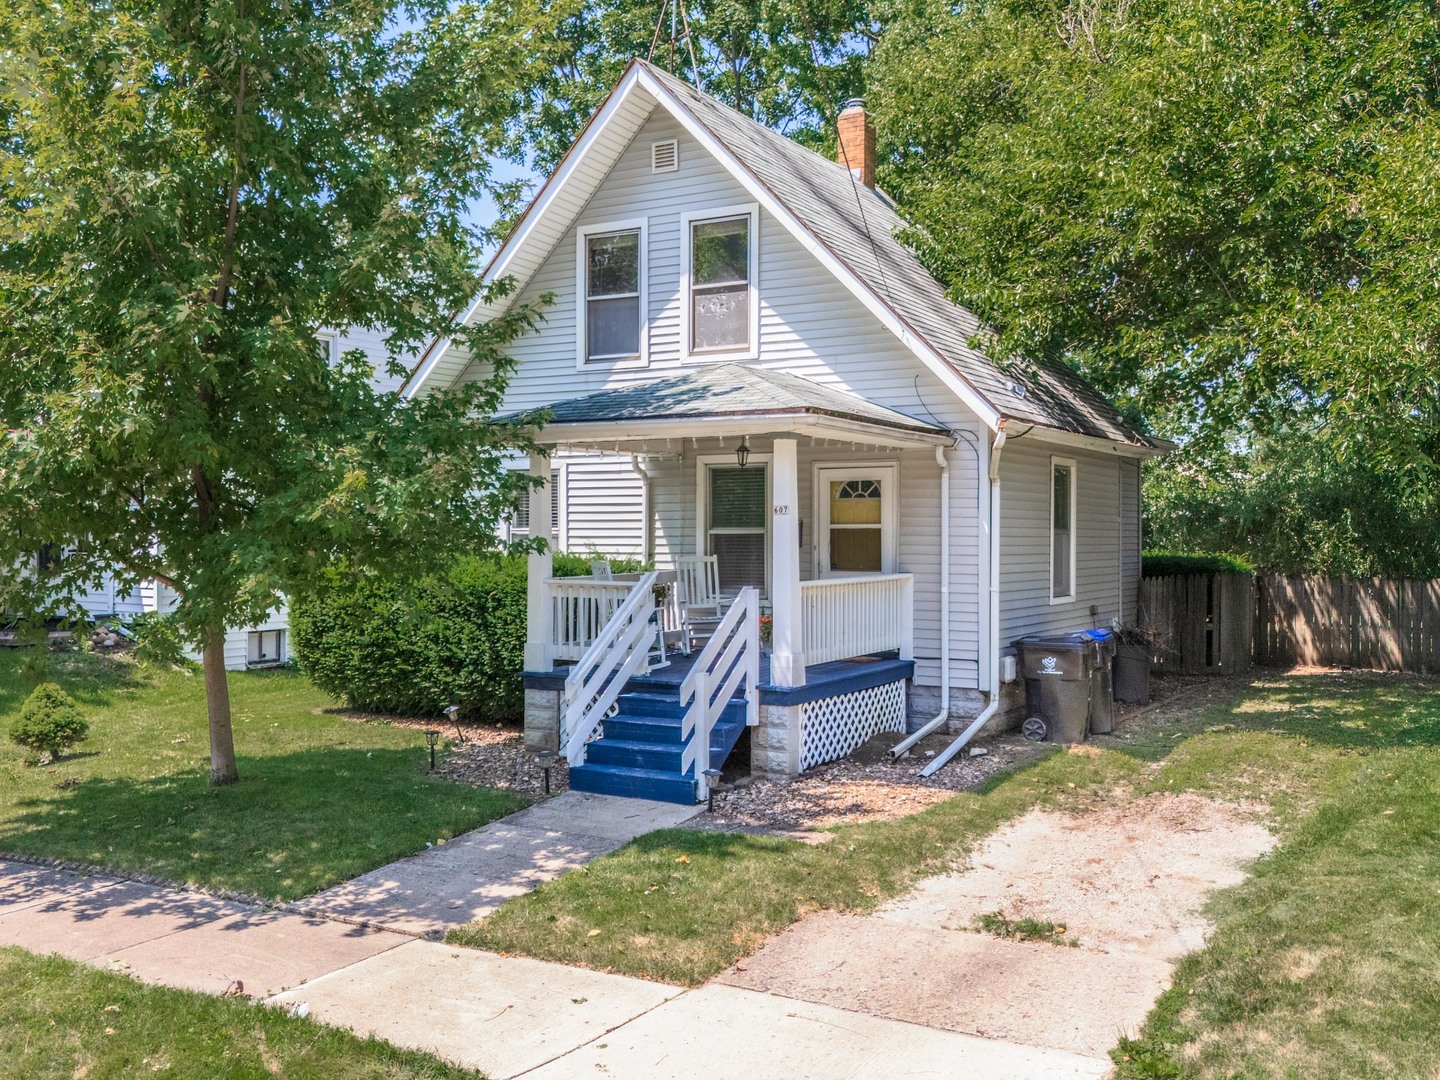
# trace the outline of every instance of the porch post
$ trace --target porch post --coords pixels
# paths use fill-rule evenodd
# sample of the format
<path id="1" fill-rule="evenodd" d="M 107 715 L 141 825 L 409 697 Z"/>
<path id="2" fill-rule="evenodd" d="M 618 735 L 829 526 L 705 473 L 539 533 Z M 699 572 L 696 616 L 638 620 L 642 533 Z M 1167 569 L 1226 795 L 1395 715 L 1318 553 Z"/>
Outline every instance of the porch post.
<path id="1" fill-rule="evenodd" d="M 799 534 L 800 509 L 798 490 L 797 439 L 792 438 L 776 438 L 773 447 L 771 558 L 772 641 L 771 680 L 773 685 L 796 687 L 805 685 L 804 649 L 801 604 Z"/>
<path id="2" fill-rule="evenodd" d="M 541 553 L 532 553 L 528 556 L 527 575 L 527 630 L 523 664 L 526 671 L 548 671 L 553 667 L 554 657 L 551 653 L 550 603 L 545 583 L 553 572 L 550 477 L 551 465 L 548 457 L 532 453 L 529 458 L 529 475 L 543 479 L 543 486 L 531 489 L 529 519 L 531 537 L 545 540 L 545 550 Z"/>

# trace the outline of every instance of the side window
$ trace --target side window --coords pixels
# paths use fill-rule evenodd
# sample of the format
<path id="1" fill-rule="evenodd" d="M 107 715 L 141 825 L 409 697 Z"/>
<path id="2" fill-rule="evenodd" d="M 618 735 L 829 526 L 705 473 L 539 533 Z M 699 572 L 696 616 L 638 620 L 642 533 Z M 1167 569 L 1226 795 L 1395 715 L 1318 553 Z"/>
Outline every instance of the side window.
<path id="1" fill-rule="evenodd" d="M 1052 459 L 1050 544 L 1051 550 L 1051 597 L 1054 601 L 1074 599 L 1075 594 L 1075 464 L 1071 461 Z"/>
<path id="2" fill-rule="evenodd" d="M 583 233 L 581 237 L 581 293 L 584 298 L 581 357 L 583 362 L 639 362 L 642 358 L 642 336 L 643 310 L 641 286 L 643 274 L 642 229 L 636 227 L 612 231 Z"/>

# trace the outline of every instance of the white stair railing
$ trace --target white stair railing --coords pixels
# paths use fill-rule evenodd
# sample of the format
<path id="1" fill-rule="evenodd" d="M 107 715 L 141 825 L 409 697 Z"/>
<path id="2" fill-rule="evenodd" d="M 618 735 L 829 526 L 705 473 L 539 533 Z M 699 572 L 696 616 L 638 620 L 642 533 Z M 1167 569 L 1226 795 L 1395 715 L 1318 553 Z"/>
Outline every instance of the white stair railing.
<path id="1" fill-rule="evenodd" d="M 759 591 L 752 586 L 742 589 L 681 685 L 680 702 L 685 711 L 682 721 L 681 740 L 689 739 L 682 752 L 681 771 L 686 773 L 693 765 L 698 795 L 705 771 L 710 768 L 710 742 L 712 729 L 741 684 L 745 684 L 746 724 L 754 727 L 759 721 Z"/>
<path id="2" fill-rule="evenodd" d="M 568 763 L 573 766 L 584 763 L 586 745 L 616 701 L 626 682 L 645 666 L 648 654 L 656 636 L 654 587 L 657 574 L 652 571 L 641 576 L 567 676 L 561 702 L 561 741 Z"/>

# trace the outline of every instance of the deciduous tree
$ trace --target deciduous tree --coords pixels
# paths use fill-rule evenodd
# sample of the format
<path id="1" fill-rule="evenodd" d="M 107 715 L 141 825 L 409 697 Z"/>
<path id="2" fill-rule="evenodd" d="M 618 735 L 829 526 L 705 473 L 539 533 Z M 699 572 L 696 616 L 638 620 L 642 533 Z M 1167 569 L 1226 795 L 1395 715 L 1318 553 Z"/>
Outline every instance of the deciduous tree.
<path id="1" fill-rule="evenodd" d="M 15 0 L 0 27 L 0 421 L 12 434 L 0 443 L 0 587 L 14 604 L 38 598 L 15 571 L 35 549 L 63 545 L 75 549 L 38 583 L 50 602 L 114 572 L 123 587 L 154 577 L 175 586 L 182 631 L 204 651 L 214 784 L 237 779 L 222 647 L 225 629 L 257 620 L 283 596 L 302 595 L 337 556 L 360 568 L 423 571 L 431 555 L 484 546 L 512 494 L 499 454 L 525 437 L 492 417 L 509 368 L 498 348 L 533 321 L 528 307 L 477 331 L 452 325 L 476 293 L 478 236 L 465 225 L 470 201 L 486 188 L 489 161 L 517 104 L 533 50 L 485 9 L 392 0 Z M 359 354 L 333 365 L 315 334 L 320 327 L 386 327 L 393 357 L 407 356 L 436 333 L 453 333 L 475 350 L 484 376 L 468 387 L 410 402 L 375 390 Z"/>

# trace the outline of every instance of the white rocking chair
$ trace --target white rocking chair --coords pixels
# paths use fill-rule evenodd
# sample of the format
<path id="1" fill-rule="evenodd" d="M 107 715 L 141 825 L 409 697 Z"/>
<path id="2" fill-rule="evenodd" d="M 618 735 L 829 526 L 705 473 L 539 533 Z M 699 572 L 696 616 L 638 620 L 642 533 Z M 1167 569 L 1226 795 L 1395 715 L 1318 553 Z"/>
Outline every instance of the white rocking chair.
<path id="1" fill-rule="evenodd" d="M 725 597 L 720 591 L 718 577 L 718 556 L 682 556 L 675 559 L 677 582 L 681 607 L 684 613 L 685 639 L 690 643 L 706 640 L 724 616 L 733 599 Z"/>

